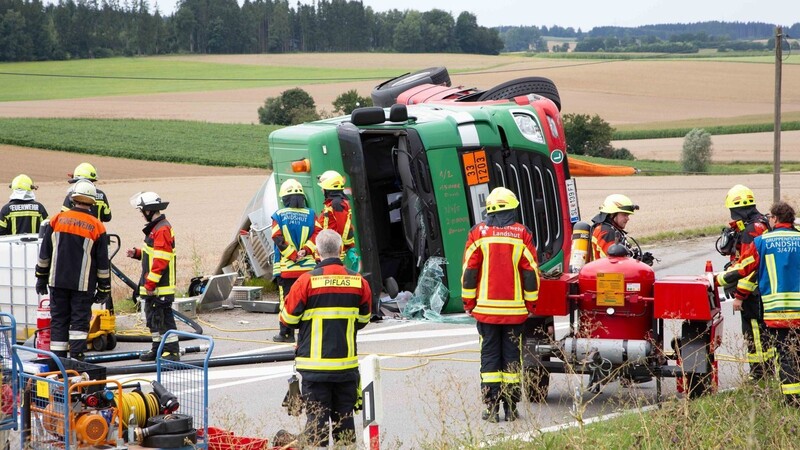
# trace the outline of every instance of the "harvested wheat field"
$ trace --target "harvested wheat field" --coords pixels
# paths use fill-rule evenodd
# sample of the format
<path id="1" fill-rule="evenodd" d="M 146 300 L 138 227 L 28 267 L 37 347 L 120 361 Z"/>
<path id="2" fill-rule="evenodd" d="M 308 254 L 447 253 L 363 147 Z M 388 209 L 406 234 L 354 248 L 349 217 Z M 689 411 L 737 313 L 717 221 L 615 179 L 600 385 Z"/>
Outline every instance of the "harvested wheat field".
<path id="1" fill-rule="evenodd" d="M 150 190 L 159 193 L 165 201 L 171 202 L 165 213 L 176 229 L 178 256 L 178 287 L 186 288 L 191 277 L 206 274 L 214 269 L 224 248 L 235 236 L 246 205 L 268 176 L 266 170 L 222 168 L 89 156 L 0 145 L 0 157 L 5 162 L 0 169 L 0 180 L 9 180 L 21 172 L 30 174 L 38 185 L 37 198 L 53 214 L 59 210 L 68 186 L 66 174 L 82 161 L 91 161 L 97 168 L 100 179 L 98 185 L 109 197 L 113 218 L 107 226 L 109 232 L 120 235 L 124 248 L 141 244 L 144 220 L 127 202 L 135 192 Z M 672 230 L 690 229 L 717 224 L 721 225 L 729 220 L 723 202 L 726 191 L 735 183 L 745 183 L 753 189 L 761 206 L 771 201 L 771 175 L 751 175 L 744 178 L 737 176 L 693 176 L 578 178 L 577 183 L 583 220 L 590 220 L 605 196 L 613 192 L 626 193 L 641 207 L 629 224 L 632 235 L 641 237 Z M 800 201 L 800 174 L 783 174 L 783 191 L 786 198 L 796 204 Z M 129 276 L 139 276 L 139 263 L 120 254 L 113 261 Z M 127 295 L 127 288 L 115 279 L 115 295 Z"/>
<path id="2" fill-rule="evenodd" d="M 124 247 L 140 246 L 144 237 L 141 230 L 145 223 L 139 212 L 130 206 L 129 198 L 139 191 L 155 191 L 170 203 L 166 215 L 175 228 L 178 257 L 178 287 L 185 289 L 192 277 L 209 273 L 215 268 L 222 250 L 235 235 L 245 207 L 269 175 L 265 170 L 226 168 L 120 159 L 8 146 L 0 146 L 0 158 L 4 163 L 0 169 L 0 180 L 10 180 L 19 173 L 28 173 L 39 187 L 36 193 L 38 201 L 44 204 L 51 215 L 59 211 L 68 188 L 67 175 L 81 162 L 88 161 L 97 167 L 99 179 L 97 186 L 107 194 L 112 212 L 112 221 L 106 224 L 108 232 L 119 235 Z M 113 261 L 128 275 L 136 280 L 141 270 L 139 262 L 125 257 L 123 250 Z M 118 279 L 114 278 L 116 295 L 129 295 L 128 290 Z"/>

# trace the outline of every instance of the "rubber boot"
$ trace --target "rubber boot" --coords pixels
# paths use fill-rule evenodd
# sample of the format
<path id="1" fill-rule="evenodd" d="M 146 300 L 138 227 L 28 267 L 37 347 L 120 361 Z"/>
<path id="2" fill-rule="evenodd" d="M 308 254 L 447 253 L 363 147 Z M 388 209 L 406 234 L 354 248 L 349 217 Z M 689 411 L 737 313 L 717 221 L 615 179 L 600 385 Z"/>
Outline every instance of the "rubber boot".
<path id="1" fill-rule="evenodd" d="M 494 404 L 490 405 L 483 411 L 481 416 L 482 420 L 487 421 L 491 423 L 498 423 L 500 419 L 499 418 L 498 406 L 495 402 Z"/>
<path id="2" fill-rule="evenodd" d="M 505 415 L 504 419 L 508 422 L 512 422 L 516 420 L 519 416 L 517 409 L 516 403 L 506 403 L 504 402 L 503 406 Z"/>

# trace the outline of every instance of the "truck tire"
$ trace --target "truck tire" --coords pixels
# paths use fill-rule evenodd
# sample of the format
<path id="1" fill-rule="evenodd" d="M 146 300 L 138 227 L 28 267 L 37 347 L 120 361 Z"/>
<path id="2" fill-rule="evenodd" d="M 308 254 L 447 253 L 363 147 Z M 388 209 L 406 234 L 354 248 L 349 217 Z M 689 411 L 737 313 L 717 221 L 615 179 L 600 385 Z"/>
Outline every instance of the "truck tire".
<path id="1" fill-rule="evenodd" d="M 477 101 L 498 100 L 509 99 L 520 96 L 531 94 L 535 94 L 549 99 L 554 102 L 559 111 L 561 110 L 561 103 L 559 94 L 556 86 L 550 79 L 541 77 L 527 77 L 508 81 L 483 92 Z"/>
<path id="2" fill-rule="evenodd" d="M 398 96 L 405 91 L 417 86 L 424 84 L 445 85 L 450 87 L 451 83 L 450 76 L 445 67 L 433 67 L 410 73 L 385 81 L 374 88 L 371 94 L 374 106 L 389 107 L 395 104 Z"/>

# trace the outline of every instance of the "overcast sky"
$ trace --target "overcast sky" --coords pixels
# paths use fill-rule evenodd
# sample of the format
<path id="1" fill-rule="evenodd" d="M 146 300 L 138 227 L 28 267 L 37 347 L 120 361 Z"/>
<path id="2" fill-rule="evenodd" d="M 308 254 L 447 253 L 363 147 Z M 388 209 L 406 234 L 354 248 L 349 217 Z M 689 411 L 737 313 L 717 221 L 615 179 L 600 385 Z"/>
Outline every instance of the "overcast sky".
<path id="1" fill-rule="evenodd" d="M 376 11 L 386 11 L 391 9 L 427 11 L 435 7 L 448 11 L 456 18 L 461 11 L 469 11 L 476 15 L 479 25 L 492 27 L 502 25 L 570 26 L 587 31 L 596 26 L 612 25 L 619 26 L 633 26 L 668 23 L 687 23 L 714 20 L 724 21 L 763 22 L 789 26 L 800 20 L 800 2 L 796 0 L 764 0 L 760 1 L 742 0 L 582 0 L 572 1 L 542 0 L 363 0 L 363 5 L 372 7 Z M 157 0 L 160 11 L 166 16 L 174 11 L 177 0 Z M 296 8 L 297 0 L 289 0 L 290 7 Z M 301 0 L 301 3 L 310 4 L 313 0 Z M 152 8 L 156 0 L 150 0 Z"/>

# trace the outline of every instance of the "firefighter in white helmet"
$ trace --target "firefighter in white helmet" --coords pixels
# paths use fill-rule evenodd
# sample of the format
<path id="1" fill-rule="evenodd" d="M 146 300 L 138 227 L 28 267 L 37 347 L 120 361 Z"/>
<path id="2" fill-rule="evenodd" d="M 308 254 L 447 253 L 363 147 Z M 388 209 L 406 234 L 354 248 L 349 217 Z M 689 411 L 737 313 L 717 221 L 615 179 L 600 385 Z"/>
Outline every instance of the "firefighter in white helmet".
<path id="1" fill-rule="evenodd" d="M 142 354 L 139 358 L 143 361 L 154 361 L 158 355 L 158 348 L 166 331 L 177 329 L 172 309 L 176 288 L 176 268 L 175 237 L 173 228 L 162 211 L 166 209 L 170 202 L 163 202 L 159 195 L 154 192 L 140 192 L 131 197 L 130 204 L 140 211 L 147 224 L 142 230 L 145 236 L 143 248 L 132 248 L 127 251 L 127 256 L 142 261 L 142 272 L 139 284 L 139 295 L 144 298 L 147 325 L 151 333 L 152 341 L 151 350 Z M 177 362 L 180 358 L 180 349 L 177 335 L 173 334 L 166 338 L 160 358 Z"/>
<path id="2" fill-rule="evenodd" d="M 273 276 L 279 287 L 280 307 L 283 311 L 286 296 L 300 275 L 313 269 L 316 264 L 314 256 L 316 249 L 314 242 L 315 234 L 315 210 L 306 207 L 306 200 L 303 187 L 297 179 L 289 178 L 281 184 L 279 195 L 284 207 L 275 212 L 272 216 L 272 237 L 275 247 L 273 267 Z M 294 342 L 294 331 L 280 321 L 279 326 L 279 333 L 272 338 L 277 342 Z"/>
<path id="3" fill-rule="evenodd" d="M 35 200 L 35 195 L 33 191 L 38 188 L 33 182 L 30 177 L 24 174 L 21 174 L 14 178 L 9 186 L 12 191 L 9 202 L 0 209 L 0 235 L 12 235 L 30 233 L 38 233 L 42 221 L 48 217 L 48 213 L 43 205 Z"/>
<path id="4" fill-rule="evenodd" d="M 518 414 L 516 406 L 521 396 L 521 346 L 524 324 L 529 314 L 534 312 L 534 307 L 538 297 L 539 274 L 535 248 L 531 231 L 517 220 L 517 209 L 519 202 L 513 192 L 503 187 L 496 187 L 486 199 L 487 219 L 473 227 L 468 234 L 464 256 L 462 282 L 462 297 L 465 311 L 476 318 L 481 345 L 481 390 L 486 408 L 482 414 L 482 419 L 492 422 L 499 422 L 499 404 L 503 402 L 506 422 L 516 420 Z"/>
<path id="5" fill-rule="evenodd" d="M 50 294 L 50 304 L 52 320 L 50 349 L 58 356 L 69 356 L 75 359 L 83 360 L 89 329 L 92 302 L 105 303 L 110 300 L 110 264 L 108 252 L 109 241 L 103 223 L 91 214 L 90 209 L 95 200 L 95 187 L 89 180 L 76 182 L 71 197 L 74 207 L 70 210 L 56 214 L 45 228 L 36 269 L 36 292 L 42 295 Z"/>
<path id="6" fill-rule="evenodd" d="M 107 195 L 101 190 L 96 188 L 96 199 L 95 203 L 92 207 L 91 211 L 93 215 L 103 222 L 109 222 L 111 219 L 111 211 Z M 91 164 L 85 162 L 78 165 L 71 174 L 68 174 L 69 178 L 68 183 L 73 184 L 80 180 L 87 180 L 96 185 L 98 178 L 96 168 Z M 71 197 L 71 193 L 74 188 L 72 185 L 68 190 L 62 207 L 62 211 L 68 211 L 72 206 Z"/>
<path id="7" fill-rule="evenodd" d="M 763 306 L 755 269 L 752 265 L 752 255 L 755 251 L 754 239 L 770 230 L 768 219 L 758 211 L 753 191 L 743 185 L 735 185 L 727 192 L 724 206 L 729 209 L 731 218 L 727 231 L 728 241 L 724 247 L 717 246 L 719 252 L 730 259 L 723 272 L 716 275 L 718 284 L 724 287 L 726 295 L 734 298 L 733 309 L 741 311 L 741 327 L 746 346 L 751 379 L 757 380 L 774 375 L 775 348 L 771 345 L 764 319 Z"/>
<path id="8" fill-rule="evenodd" d="M 630 218 L 639 207 L 633 203 L 629 197 L 621 194 L 613 194 L 606 197 L 599 209 L 599 213 L 592 219 L 591 236 L 591 259 L 594 260 L 608 256 L 609 248 L 615 244 L 620 244 L 628 250 L 628 255 L 645 263 L 652 266 L 655 259 L 652 254 L 648 252 L 642 253 L 640 247 L 627 233 L 625 229 Z"/>

